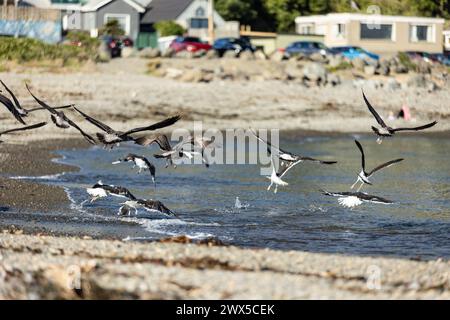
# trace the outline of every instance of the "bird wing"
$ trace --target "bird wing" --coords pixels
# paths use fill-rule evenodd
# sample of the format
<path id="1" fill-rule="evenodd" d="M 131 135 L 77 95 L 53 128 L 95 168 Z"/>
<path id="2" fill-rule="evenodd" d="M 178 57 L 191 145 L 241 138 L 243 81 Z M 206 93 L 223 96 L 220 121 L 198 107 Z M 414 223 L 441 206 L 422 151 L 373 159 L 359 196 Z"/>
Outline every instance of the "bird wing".
<path id="1" fill-rule="evenodd" d="M 386 168 L 396 163 L 400 162 L 404 160 L 403 158 L 399 158 L 401 159 L 397 159 L 389 161 L 378 166 L 368 173 L 367 174 L 368 177 L 372 176 L 374 173 L 384 168 Z"/>
<path id="2" fill-rule="evenodd" d="M 259 140 L 267 145 L 267 149 L 269 154 L 271 154 L 271 149 L 273 149 L 277 151 L 279 153 L 289 153 L 287 152 L 286 152 L 281 149 L 271 145 L 272 144 L 263 139 L 252 129 L 250 129 L 250 130 L 255 137 Z"/>
<path id="3" fill-rule="evenodd" d="M 9 133 L 19 131 L 29 130 L 41 127 L 46 125 L 48 123 L 44 122 L 40 122 L 42 123 L 39 123 L 23 127 L 16 128 L 7 130 L 2 132 L 0 132 L 0 135 Z"/>
<path id="4" fill-rule="evenodd" d="M 410 128 L 399 128 L 393 129 L 391 130 L 395 132 L 400 131 L 417 131 L 426 129 L 432 127 L 437 124 L 437 121 L 434 121 L 432 122 L 422 126 Z"/>
<path id="5" fill-rule="evenodd" d="M 134 140 L 136 144 L 143 145 L 141 146 L 146 146 L 150 145 L 155 142 L 159 145 L 160 149 L 164 151 L 168 151 L 172 150 L 172 148 L 168 139 L 166 135 L 162 134 L 160 134 L 156 136 L 153 135 L 149 136 L 143 136 Z"/>
<path id="6" fill-rule="evenodd" d="M 52 108 L 53 109 L 55 110 L 60 109 L 64 109 L 72 107 L 74 107 L 74 104 L 68 104 L 70 105 L 65 105 Z M 36 111 L 45 109 L 46 108 L 38 107 L 37 108 L 27 109 L 26 111 L 29 113 Z"/>
<path id="7" fill-rule="evenodd" d="M 95 139 L 91 136 L 83 131 L 78 125 L 68 118 L 66 116 L 65 119 L 69 125 L 78 130 L 85 138 L 88 142 L 94 145 L 96 144 Z"/>
<path id="8" fill-rule="evenodd" d="M 324 161 L 317 159 L 309 157 L 300 157 L 300 160 L 305 161 L 310 161 L 317 162 L 321 164 L 326 164 L 328 165 L 335 164 L 338 162 L 336 161 Z"/>
<path id="9" fill-rule="evenodd" d="M 103 131 L 107 133 L 115 133 L 115 132 L 112 128 L 98 120 L 91 117 L 80 110 L 78 108 L 74 107 L 75 110 L 79 113 L 89 122 L 97 127 Z"/>
<path id="10" fill-rule="evenodd" d="M 384 128 L 387 128 L 387 126 L 381 117 L 376 111 L 372 105 L 370 103 L 366 97 L 363 91 L 362 90 L 363 98 L 369 110 L 375 118 L 379 125 L 380 125 Z"/>
<path id="11" fill-rule="evenodd" d="M 129 130 L 122 134 L 126 136 L 127 135 L 143 131 L 151 131 L 162 128 L 172 125 L 178 121 L 181 117 L 182 116 L 178 115 L 166 119 L 156 123 L 149 126 L 136 128 Z"/>
<path id="12" fill-rule="evenodd" d="M 45 109 L 49 111 L 49 112 L 53 114 L 57 114 L 57 112 L 51 107 L 43 101 L 37 98 L 31 91 L 28 85 L 26 83 L 26 87 L 29 92 L 31 95 L 38 103 L 40 105 Z"/>
<path id="13" fill-rule="evenodd" d="M 361 156 L 362 168 L 365 173 L 365 157 L 362 145 L 358 142 L 360 141 L 355 140 L 355 142 L 357 146 L 361 153 Z"/>
<path id="14" fill-rule="evenodd" d="M 24 125 L 26 124 L 17 110 L 14 106 L 11 100 L 5 96 L 1 94 L 0 95 L 0 103 L 1 103 L 13 114 L 17 121 Z"/>
<path id="15" fill-rule="evenodd" d="M 6 85 L 1 79 L 0 82 L 4 87 L 9 94 L 10 94 L 13 99 L 14 103 L 15 104 L 17 108 L 22 109 L 23 109 L 20 104 L 18 100 L 14 94 Z"/>

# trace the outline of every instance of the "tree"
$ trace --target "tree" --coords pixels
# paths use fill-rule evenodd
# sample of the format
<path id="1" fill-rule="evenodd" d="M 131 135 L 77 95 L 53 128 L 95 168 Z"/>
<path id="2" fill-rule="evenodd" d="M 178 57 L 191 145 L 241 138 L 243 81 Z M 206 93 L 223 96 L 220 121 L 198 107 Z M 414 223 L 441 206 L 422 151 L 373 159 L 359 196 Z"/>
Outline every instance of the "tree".
<path id="1" fill-rule="evenodd" d="M 170 36 L 180 36 L 184 34 L 185 30 L 182 26 L 175 22 L 173 21 L 166 20 L 162 21 L 156 22 L 154 26 L 157 31 L 161 37 Z"/>
<path id="2" fill-rule="evenodd" d="M 215 0 L 215 8 L 220 15 L 227 21 L 239 21 L 241 25 L 249 25 L 253 30 L 266 31 L 273 31 L 275 25 L 273 17 L 269 15 L 264 5 L 264 0 Z"/>
<path id="3" fill-rule="evenodd" d="M 264 0 L 267 10 L 274 18 L 276 22 L 276 27 L 277 31 L 282 32 L 291 32 L 295 30 L 295 18 L 302 15 L 307 15 L 310 13 L 309 8 L 309 0 Z"/>
<path id="4" fill-rule="evenodd" d="M 104 24 L 102 28 L 99 30 L 99 34 L 102 35 L 121 36 L 122 36 L 126 33 L 125 32 L 121 27 L 119 23 L 119 21 L 114 19 L 115 20 L 111 20 Z"/>

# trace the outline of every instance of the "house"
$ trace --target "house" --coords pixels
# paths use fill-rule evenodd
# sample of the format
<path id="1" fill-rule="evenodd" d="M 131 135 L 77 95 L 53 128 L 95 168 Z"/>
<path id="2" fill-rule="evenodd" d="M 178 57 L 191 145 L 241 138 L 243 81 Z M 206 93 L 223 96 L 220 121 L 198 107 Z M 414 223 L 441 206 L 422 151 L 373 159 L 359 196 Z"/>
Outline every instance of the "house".
<path id="1" fill-rule="evenodd" d="M 208 17 L 209 13 L 208 4 L 209 0 L 151 0 L 146 12 L 141 19 L 141 25 L 144 30 L 152 30 L 154 23 L 165 20 L 175 21 L 186 29 L 189 35 L 199 37 L 203 39 L 208 39 Z M 214 10 L 213 16 L 215 30 L 225 29 L 227 24 L 225 20 Z"/>
<path id="2" fill-rule="evenodd" d="M 370 51 L 381 53 L 393 53 L 401 51 L 423 51 L 433 53 L 441 53 L 443 49 L 442 33 L 445 20 L 438 18 L 408 17 L 404 16 L 371 15 L 347 13 L 331 13 L 326 15 L 304 16 L 295 18 L 296 28 L 296 32 L 300 34 L 305 34 L 324 35 L 324 44 L 330 47 L 341 46 L 359 46 Z"/>

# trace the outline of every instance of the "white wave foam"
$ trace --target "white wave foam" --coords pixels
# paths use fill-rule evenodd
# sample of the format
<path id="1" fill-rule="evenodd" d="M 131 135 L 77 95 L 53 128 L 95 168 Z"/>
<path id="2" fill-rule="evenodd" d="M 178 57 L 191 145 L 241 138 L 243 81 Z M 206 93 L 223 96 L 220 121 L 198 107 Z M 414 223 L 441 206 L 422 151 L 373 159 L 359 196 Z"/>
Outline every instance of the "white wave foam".
<path id="1" fill-rule="evenodd" d="M 60 177 L 66 173 L 64 172 L 55 174 L 51 175 L 35 176 L 16 176 L 10 177 L 10 179 L 21 180 L 56 180 Z"/>
<path id="2" fill-rule="evenodd" d="M 136 217 L 123 217 L 119 220 L 126 222 L 133 222 L 138 224 L 145 228 L 147 232 L 171 236 L 175 236 L 184 235 L 192 239 L 202 239 L 212 237 L 215 235 L 209 233 L 199 232 L 195 232 L 191 234 L 180 232 L 179 233 L 167 230 L 166 227 L 176 225 L 197 225 L 199 224 L 184 221 L 179 219 L 143 219 Z"/>

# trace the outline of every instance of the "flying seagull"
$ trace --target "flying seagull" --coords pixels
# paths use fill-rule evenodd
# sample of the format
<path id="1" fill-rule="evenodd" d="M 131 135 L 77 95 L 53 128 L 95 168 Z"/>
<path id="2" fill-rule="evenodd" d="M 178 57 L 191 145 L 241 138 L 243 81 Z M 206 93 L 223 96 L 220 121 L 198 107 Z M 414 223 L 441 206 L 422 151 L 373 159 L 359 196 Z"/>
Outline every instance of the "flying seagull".
<path id="1" fill-rule="evenodd" d="M 88 142 L 92 144 L 96 144 L 94 139 L 90 135 L 86 133 L 76 124 L 71 120 L 61 111 L 57 111 L 41 100 L 39 99 L 32 93 L 27 85 L 26 87 L 32 96 L 44 109 L 48 110 L 51 114 L 51 119 L 56 126 L 60 128 L 65 129 L 72 127 L 78 130 Z"/>
<path id="2" fill-rule="evenodd" d="M 148 146 L 156 143 L 163 152 L 160 154 L 155 154 L 154 157 L 157 158 L 161 158 L 166 160 L 166 168 L 170 165 L 176 168 L 176 166 L 173 162 L 174 159 L 180 159 L 184 157 L 191 159 L 196 155 L 202 155 L 202 161 L 206 167 L 209 167 L 209 163 L 203 153 L 204 149 L 200 152 L 193 150 L 187 150 L 183 147 L 189 145 L 193 147 L 197 144 L 199 144 L 198 147 L 208 146 L 212 143 L 208 143 L 206 140 L 198 139 L 197 140 L 192 137 L 188 137 L 172 147 L 169 140 L 167 136 L 163 134 L 158 134 L 156 135 L 151 135 L 140 137 L 135 139 L 135 143 L 144 146 Z"/>
<path id="3" fill-rule="evenodd" d="M 358 175 L 357 179 L 353 185 L 351 187 L 352 190 L 359 181 L 361 184 L 359 187 L 357 191 L 359 192 L 363 185 L 366 184 L 372 185 L 372 184 L 369 180 L 370 177 L 376 172 L 384 168 L 386 168 L 396 163 L 403 161 L 405 159 L 401 158 L 389 161 L 378 166 L 369 172 L 366 171 L 365 164 L 365 155 L 362 146 L 359 142 L 360 141 L 355 140 L 355 142 L 357 146 L 361 153 L 362 169 L 360 173 Z"/>
<path id="4" fill-rule="evenodd" d="M 11 96 L 13 101 L 12 101 L 7 97 L 1 94 L 0 95 L 0 102 L 4 104 L 8 109 L 16 118 L 17 120 L 23 124 L 25 124 L 25 123 L 22 118 L 28 116 L 29 113 L 40 110 L 44 110 L 46 108 L 41 107 L 29 109 L 26 109 L 22 107 L 19 101 L 15 95 L 6 85 L 1 79 L 0 82 Z M 68 108 L 74 106 L 72 104 L 53 108 L 54 109 L 61 109 Z"/>
<path id="5" fill-rule="evenodd" d="M 353 208 L 357 206 L 362 204 L 363 202 L 367 202 L 383 204 L 393 204 L 394 202 L 381 197 L 376 196 L 361 192 L 330 192 L 322 190 L 320 191 L 325 195 L 334 197 L 338 197 L 339 204 L 345 207 L 349 208 Z"/>
<path id="6" fill-rule="evenodd" d="M 48 123 L 44 122 L 40 122 L 42 123 L 39 123 L 27 126 L 17 128 L 6 130 L 2 132 L 0 132 L 0 136 L 4 134 L 12 133 L 13 132 L 29 130 L 42 127 L 46 125 Z M 0 142 L 2 142 L 1 140 Z"/>
<path id="7" fill-rule="evenodd" d="M 370 103 L 365 95 L 363 91 L 362 92 L 364 101 L 370 111 L 378 123 L 382 127 L 378 128 L 373 126 L 371 127 L 375 134 L 378 136 L 377 141 L 378 144 L 381 144 L 384 137 L 389 137 L 393 136 L 396 132 L 405 131 L 418 131 L 433 127 L 437 124 L 437 120 L 430 123 L 426 124 L 422 126 L 410 128 L 394 128 L 387 126 L 385 122 Z"/>
<path id="8" fill-rule="evenodd" d="M 134 210 L 134 214 L 137 214 L 138 209 L 143 209 L 148 212 L 155 213 L 161 213 L 168 216 L 176 216 L 174 212 L 169 209 L 160 201 L 156 200 L 135 199 L 133 200 L 129 200 L 125 201 L 119 209 L 118 215 L 131 215 L 131 211 Z"/>
<path id="9" fill-rule="evenodd" d="M 115 145 L 119 145 L 120 142 L 131 141 L 136 140 L 130 135 L 143 131 L 152 131 L 166 127 L 172 125 L 178 121 L 182 117 L 178 115 L 171 117 L 156 123 L 149 126 L 136 128 L 129 130 L 125 132 L 117 131 L 113 129 L 107 125 L 89 116 L 78 109 L 79 108 L 74 107 L 74 109 L 82 115 L 86 120 L 100 129 L 106 133 L 97 133 L 97 138 L 106 146 L 110 146 L 111 148 Z"/>
<path id="10" fill-rule="evenodd" d="M 284 168 L 282 168 L 277 172 L 272 156 L 271 155 L 271 159 L 272 171 L 271 176 L 266 177 L 270 180 L 270 184 L 267 188 L 268 192 L 275 183 L 274 193 L 277 193 L 278 187 L 279 186 L 288 186 L 288 183 L 282 180 L 282 177 L 292 168 L 296 165 L 302 161 L 298 160 L 294 162 L 287 162 L 287 163 Z"/>
<path id="11" fill-rule="evenodd" d="M 124 162 L 134 162 L 133 169 L 136 165 L 139 169 L 138 174 L 142 172 L 142 170 L 149 170 L 152 180 L 152 181 L 155 186 L 155 177 L 156 169 L 154 165 L 145 157 L 144 156 L 140 156 L 130 153 L 124 158 L 113 162 L 112 164 L 118 164 Z"/>
<path id="12" fill-rule="evenodd" d="M 250 130 L 256 138 L 262 142 L 267 145 L 267 149 L 269 154 L 272 154 L 272 151 L 274 151 L 281 161 L 283 166 L 283 162 L 295 163 L 297 162 L 299 163 L 305 161 L 317 162 L 317 163 L 330 165 L 335 163 L 336 165 L 337 161 L 324 161 L 309 157 L 306 157 L 294 154 L 283 150 L 272 145 L 267 141 L 266 141 L 259 136 L 254 130 Z"/>
<path id="13" fill-rule="evenodd" d="M 97 183 L 90 188 L 86 189 L 87 193 L 92 197 L 90 202 L 92 203 L 93 202 L 100 198 L 103 198 L 108 196 L 109 195 L 117 197 L 127 198 L 133 200 L 137 199 L 135 198 L 137 197 L 133 196 L 129 190 L 125 188 L 120 186 L 108 185 L 102 183 L 102 181 L 98 181 Z"/>

